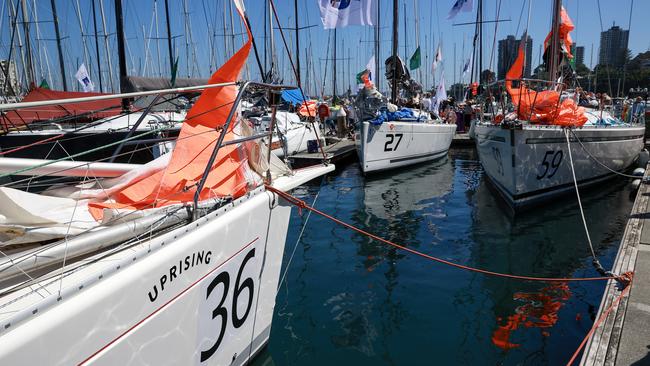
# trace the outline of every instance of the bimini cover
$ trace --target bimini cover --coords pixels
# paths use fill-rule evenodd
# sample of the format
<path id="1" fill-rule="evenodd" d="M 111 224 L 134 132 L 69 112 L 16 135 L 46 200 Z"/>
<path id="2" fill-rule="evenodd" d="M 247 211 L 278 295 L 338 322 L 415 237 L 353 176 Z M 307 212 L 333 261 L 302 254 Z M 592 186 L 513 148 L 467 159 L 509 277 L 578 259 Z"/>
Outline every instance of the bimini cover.
<path id="1" fill-rule="evenodd" d="M 286 90 L 282 91 L 282 95 L 281 96 L 284 101 L 295 105 L 296 104 L 301 104 L 305 102 L 306 100 L 303 96 L 300 90 L 301 89 L 293 89 L 289 90 Z"/>
<path id="2" fill-rule="evenodd" d="M 29 108 L 23 108 L 19 110 L 9 111 L 4 115 L 0 116 L 0 122 L 5 128 L 10 127 L 27 125 L 33 122 L 49 120 L 69 116 L 74 116 L 91 120 L 95 119 L 111 117 L 121 114 L 122 112 L 120 99 L 110 99 L 97 101 L 35 107 Z M 70 92 L 53 90 L 36 87 L 25 96 L 21 102 L 33 102 L 88 97 L 105 95 L 109 94 L 84 92 Z"/>

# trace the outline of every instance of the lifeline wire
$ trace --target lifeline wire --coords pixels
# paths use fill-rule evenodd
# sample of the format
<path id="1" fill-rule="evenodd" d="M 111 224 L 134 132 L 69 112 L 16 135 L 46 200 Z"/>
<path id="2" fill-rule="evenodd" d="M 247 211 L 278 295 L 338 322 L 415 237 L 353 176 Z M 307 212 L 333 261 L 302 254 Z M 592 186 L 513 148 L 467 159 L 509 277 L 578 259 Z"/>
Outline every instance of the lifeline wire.
<path id="1" fill-rule="evenodd" d="M 579 138 L 573 129 L 570 129 L 571 132 L 579 143 L 585 152 L 596 162 L 603 167 L 609 171 L 613 173 L 624 177 L 636 179 L 640 179 L 644 177 L 639 176 L 631 175 L 619 172 L 610 168 L 595 157 L 590 152 Z"/>

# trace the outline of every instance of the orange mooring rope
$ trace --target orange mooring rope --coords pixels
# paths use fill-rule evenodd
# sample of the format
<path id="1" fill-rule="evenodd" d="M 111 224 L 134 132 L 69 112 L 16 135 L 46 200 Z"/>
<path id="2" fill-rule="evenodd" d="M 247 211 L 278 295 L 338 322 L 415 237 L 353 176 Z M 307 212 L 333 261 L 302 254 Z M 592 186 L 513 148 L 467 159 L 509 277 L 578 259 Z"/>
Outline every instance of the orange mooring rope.
<path id="1" fill-rule="evenodd" d="M 587 341 L 592 335 L 602 322 L 620 301 L 630 291 L 633 274 L 631 271 L 618 276 L 593 277 L 579 278 L 557 278 L 535 277 L 509 274 L 496 272 L 468 266 L 441 259 L 404 246 L 382 238 L 351 225 L 320 211 L 294 196 L 266 184 L 266 189 L 277 194 L 288 202 L 297 206 L 300 210 L 306 209 L 330 220 L 340 225 L 383 243 L 433 261 L 461 269 L 483 274 L 505 278 L 532 281 L 555 282 L 569 282 L 584 281 L 609 280 L 613 279 L 622 284 L 624 288 L 621 293 L 600 316 L 594 324 L 568 362 L 567 366 L 572 365 Z"/>
<path id="2" fill-rule="evenodd" d="M 589 338 L 590 338 L 601 323 L 609 314 L 625 295 L 629 292 L 631 288 L 632 274 L 626 274 L 629 281 L 626 286 L 621 292 L 618 296 L 610 305 L 601 315 L 596 321 L 590 330 L 584 338 L 580 344 L 577 350 L 576 350 L 567 364 L 567 366 L 571 366 L 574 362 Z"/>
<path id="3" fill-rule="evenodd" d="M 610 276 L 577 278 L 556 278 L 538 277 L 518 275 L 496 272 L 464 265 L 445 260 L 387 240 L 342 221 L 306 204 L 305 202 L 285 192 L 279 190 L 266 184 L 266 189 L 277 194 L 290 203 L 295 205 L 300 209 L 307 209 L 336 223 L 347 228 L 378 241 L 396 248 L 436 262 L 461 269 L 493 276 L 514 279 L 532 281 L 555 282 L 569 282 L 584 281 L 607 280 L 614 279 L 624 284 L 629 283 L 629 277 L 625 276 Z"/>

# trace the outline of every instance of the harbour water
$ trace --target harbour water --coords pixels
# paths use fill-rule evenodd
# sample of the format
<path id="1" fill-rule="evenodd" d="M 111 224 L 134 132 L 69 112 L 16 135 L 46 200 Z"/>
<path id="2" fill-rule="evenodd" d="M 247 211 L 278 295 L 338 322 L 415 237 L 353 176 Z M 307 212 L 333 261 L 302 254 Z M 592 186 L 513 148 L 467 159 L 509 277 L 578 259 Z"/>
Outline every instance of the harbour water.
<path id="1" fill-rule="evenodd" d="M 283 266 L 291 261 L 278 294 L 269 346 L 256 360 L 255 364 L 294 365 L 383 365 L 456 364 L 553 365 L 566 363 L 592 325 L 604 286 L 602 282 L 554 283 L 528 282 L 491 277 L 445 266 L 371 240 L 319 216 L 293 211 Z M 499 272 L 546 277 L 596 277 L 574 195 L 516 217 L 509 215 L 487 182 L 473 149 L 452 150 L 444 160 L 364 179 L 355 163 L 344 167 L 323 181 L 301 187 L 294 194 L 329 214 L 395 242 L 450 261 Z M 626 181 L 614 179 L 583 193 L 582 198 L 592 239 L 604 268 L 611 267 L 632 203 Z"/>

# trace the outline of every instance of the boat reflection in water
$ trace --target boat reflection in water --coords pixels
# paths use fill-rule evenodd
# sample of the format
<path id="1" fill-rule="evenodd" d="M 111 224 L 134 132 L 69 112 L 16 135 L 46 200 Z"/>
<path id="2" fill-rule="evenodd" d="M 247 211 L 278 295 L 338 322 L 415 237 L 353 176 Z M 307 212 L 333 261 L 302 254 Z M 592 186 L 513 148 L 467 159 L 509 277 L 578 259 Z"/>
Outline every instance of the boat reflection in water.
<path id="1" fill-rule="evenodd" d="M 472 237 L 474 243 L 470 261 L 473 266 L 503 273 L 534 276 L 559 278 L 599 276 L 591 266 L 591 255 L 579 214 L 575 197 L 569 197 L 563 202 L 545 206 L 513 218 L 499 212 L 505 213 L 501 202 L 490 185 L 484 181 L 476 189 Z M 478 285 L 487 296 L 482 300 L 484 305 L 491 308 L 492 329 L 490 337 L 493 345 L 498 349 L 507 351 L 522 348 L 529 357 L 542 357 L 536 361 L 553 362 L 564 359 L 552 357 L 562 354 L 543 355 L 545 346 L 569 349 L 579 344 L 580 338 L 573 339 L 567 344 L 563 338 L 566 333 L 585 334 L 592 324 L 588 318 L 598 304 L 600 291 L 605 282 L 576 283 L 572 282 L 531 282 L 479 275 L 481 285 L 474 284 L 465 290 L 469 293 L 475 293 Z M 617 244 L 625 224 L 625 218 L 631 204 L 627 194 L 620 194 L 627 189 L 625 180 L 618 180 L 595 189 L 581 190 L 582 198 L 593 244 L 599 258 L 607 257 L 603 263 L 606 269 Z M 480 321 L 477 316 L 467 321 L 475 324 Z M 562 326 L 556 327 L 563 316 Z M 559 336 L 550 338 L 555 332 Z"/>
<path id="2" fill-rule="evenodd" d="M 490 277 L 435 263 L 378 242 L 312 214 L 301 237 L 302 226 L 307 216 L 306 211 L 301 218 L 295 214 L 291 223 L 284 260 L 285 266 L 297 241 L 297 246 L 285 282 L 279 290 L 269 349 L 277 365 L 371 364 L 376 365 L 415 364 L 476 365 L 565 364 L 593 323 L 589 318 L 598 306 L 604 283 L 540 283 Z M 366 179 L 353 164 L 327 178 L 326 184 L 303 187 L 295 192 L 309 204 L 319 191 L 316 208 L 346 222 L 394 242 L 446 260 L 498 272 L 545 277 L 589 277 L 595 275 L 574 195 L 563 201 L 512 217 L 489 185 L 473 150 L 451 150 L 448 159 Z M 603 266 L 610 268 L 631 206 L 626 181 L 614 179 L 594 190 L 581 192 L 593 243 Z"/>

